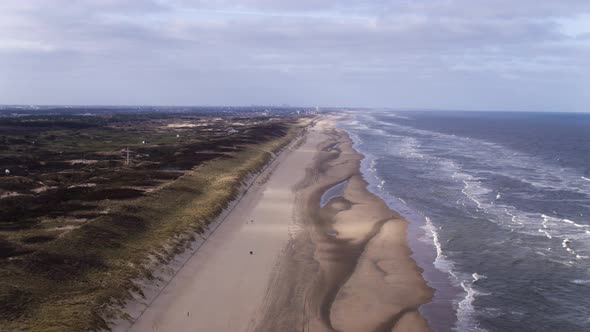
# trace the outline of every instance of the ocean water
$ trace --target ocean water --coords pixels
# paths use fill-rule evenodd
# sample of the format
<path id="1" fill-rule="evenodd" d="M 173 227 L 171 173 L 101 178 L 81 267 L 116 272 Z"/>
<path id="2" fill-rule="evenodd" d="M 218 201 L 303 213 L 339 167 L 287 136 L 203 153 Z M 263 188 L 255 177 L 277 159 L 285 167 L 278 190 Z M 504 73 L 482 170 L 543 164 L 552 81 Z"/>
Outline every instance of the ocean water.
<path id="1" fill-rule="evenodd" d="M 386 200 L 390 206 L 410 220 L 409 235 L 410 246 L 428 284 L 436 290 L 433 302 L 420 308 L 436 331 L 590 331 L 590 114 L 479 112 L 424 112 L 364 111 L 351 113 L 350 118 L 339 125 L 351 135 L 357 150 L 365 155 L 362 165 L 362 171 L 372 190 Z"/>

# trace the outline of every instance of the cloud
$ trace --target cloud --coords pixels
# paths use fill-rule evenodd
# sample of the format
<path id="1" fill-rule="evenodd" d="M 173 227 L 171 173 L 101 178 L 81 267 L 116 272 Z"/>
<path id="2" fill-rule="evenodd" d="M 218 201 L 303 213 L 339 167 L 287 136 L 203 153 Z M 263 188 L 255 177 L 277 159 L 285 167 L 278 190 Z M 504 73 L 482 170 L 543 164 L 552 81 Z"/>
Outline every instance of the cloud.
<path id="1" fill-rule="evenodd" d="M 290 1 L 280 0 L 204 1 L 173 0 L 133 1 L 66 0 L 0 2 L 0 103 L 81 103 L 230 104 L 275 103 L 386 106 L 477 108 L 517 108 L 540 107 L 526 96 L 532 92 L 541 96 L 547 108 L 570 108 L 572 98 L 578 98 L 575 108 L 589 106 L 580 102 L 584 97 L 573 93 L 590 75 L 589 27 L 586 19 L 590 13 L 590 2 L 583 0 L 560 2 L 522 0 L 470 1 L 466 0 L 424 1 Z M 482 95 L 491 90 L 504 90 L 505 98 L 477 105 L 472 98 L 462 98 L 461 86 Z M 426 92 L 433 98 L 424 99 Z"/>

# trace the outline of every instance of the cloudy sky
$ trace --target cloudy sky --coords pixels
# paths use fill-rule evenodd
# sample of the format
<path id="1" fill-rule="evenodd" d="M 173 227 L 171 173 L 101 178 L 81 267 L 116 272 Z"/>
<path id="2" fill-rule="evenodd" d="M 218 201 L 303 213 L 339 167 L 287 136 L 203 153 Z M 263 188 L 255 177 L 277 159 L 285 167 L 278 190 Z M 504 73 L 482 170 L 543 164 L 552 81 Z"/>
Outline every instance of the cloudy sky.
<path id="1" fill-rule="evenodd" d="M 590 0 L 376 0 L 372 1 L 332 0 L 209 0 L 205 1 L 173 0 L 1 0 L 0 5 L 0 104 L 99 104 L 220 105 L 276 104 L 366 107 L 521 110 L 590 111 Z"/>

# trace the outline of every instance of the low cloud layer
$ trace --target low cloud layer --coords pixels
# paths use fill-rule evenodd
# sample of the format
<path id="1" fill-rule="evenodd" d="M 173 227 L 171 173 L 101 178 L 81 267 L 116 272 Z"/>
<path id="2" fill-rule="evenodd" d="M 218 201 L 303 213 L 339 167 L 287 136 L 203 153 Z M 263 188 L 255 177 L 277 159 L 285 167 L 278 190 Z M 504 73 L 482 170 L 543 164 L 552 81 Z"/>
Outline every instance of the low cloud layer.
<path id="1" fill-rule="evenodd" d="M 555 1 L 519 0 L 474 1 L 470 0 L 419 1 L 278 1 L 274 0 L 206 1 L 26 0 L 0 2 L 0 104 L 98 104 L 225 105 L 274 104 L 413 108 L 584 111 L 590 111 L 590 12 L 590 2 L 585 0 Z"/>

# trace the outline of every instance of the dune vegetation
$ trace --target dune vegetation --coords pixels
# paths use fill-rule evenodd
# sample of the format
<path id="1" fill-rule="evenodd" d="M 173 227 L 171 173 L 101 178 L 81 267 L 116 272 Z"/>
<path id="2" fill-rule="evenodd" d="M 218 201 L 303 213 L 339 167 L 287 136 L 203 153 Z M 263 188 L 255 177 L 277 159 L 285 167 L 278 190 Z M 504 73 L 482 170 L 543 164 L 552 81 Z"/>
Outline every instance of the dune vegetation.
<path id="1" fill-rule="evenodd" d="M 112 308 L 129 298 L 130 290 L 141 291 L 132 280 L 151 277 L 154 260 L 164 263 L 175 254 L 182 252 L 197 233 L 202 231 L 240 192 L 241 185 L 248 175 L 257 172 L 283 147 L 299 133 L 309 120 L 291 116 L 240 120 L 240 126 L 230 127 L 238 121 L 234 118 L 217 119 L 184 118 L 180 127 L 173 123 L 176 117 L 168 116 L 156 119 L 141 119 L 129 126 L 129 120 L 113 123 L 92 120 L 87 127 L 56 125 L 46 128 L 37 124 L 34 137 L 19 137 L 18 123 L 2 124 L 17 129 L 2 138 L 5 148 L 0 155 L 0 166 L 15 170 L 0 177 L 0 261 L 0 330 L 73 331 L 108 329 L 106 317 L 113 314 Z M 128 162 L 126 151 L 130 145 L 133 152 L 132 161 Z"/>

